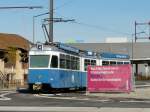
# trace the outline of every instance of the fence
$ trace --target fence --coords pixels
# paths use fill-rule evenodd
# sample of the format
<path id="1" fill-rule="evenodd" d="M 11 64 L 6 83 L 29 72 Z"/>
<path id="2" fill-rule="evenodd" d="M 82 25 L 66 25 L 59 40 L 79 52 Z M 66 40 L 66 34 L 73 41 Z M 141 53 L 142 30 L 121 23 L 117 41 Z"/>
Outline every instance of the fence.
<path id="1" fill-rule="evenodd" d="M 0 80 L 0 89 L 14 89 L 22 87 L 20 88 L 24 87 L 22 88 L 27 88 L 27 83 L 22 80 L 9 80 L 11 81 L 4 80 Z"/>
<path id="2" fill-rule="evenodd" d="M 3 73 L 1 70 L 0 72 L 0 89 L 15 89 L 21 87 L 27 87 L 27 82 L 23 80 L 17 80 L 12 77 L 16 74 L 9 72 L 11 73 Z"/>

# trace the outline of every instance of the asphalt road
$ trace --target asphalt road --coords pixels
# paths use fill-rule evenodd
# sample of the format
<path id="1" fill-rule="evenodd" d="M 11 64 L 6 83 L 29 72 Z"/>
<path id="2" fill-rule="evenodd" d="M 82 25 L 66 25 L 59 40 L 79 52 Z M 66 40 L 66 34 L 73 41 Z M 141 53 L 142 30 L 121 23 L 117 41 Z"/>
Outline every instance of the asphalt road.
<path id="1" fill-rule="evenodd" d="M 119 97 L 120 98 L 110 98 L 99 96 L 86 96 L 85 93 L 69 93 L 49 94 L 32 94 L 25 90 L 22 90 L 18 92 L 14 91 L 4 91 L 0 90 L 0 112 L 92 112 L 119 112 L 150 112 L 150 99 L 123 98 Z M 145 85 L 150 88 L 150 82 L 148 81 L 139 81 L 141 82 L 136 82 L 136 86 L 141 87 L 145 87 Z"/>
<path id="2" fill-rule="evenodd" d="M 21 112 L 28 111 L 28 110 L 31 112 L 34 110 L 31 109 L 37 109 L 35 111 L 40 111 L 40 107 L 42 109 L 41 112 L 46 112 L 51 109 L 61 107 L 66 107 L 65 109 L 69 107 L 71 108 L 82 107 L 80 108 L 84 107 L 88 109 L 86 110 L 90 110 L 90 108 L 100 109 L 101 108 L 132 108 L 148 108 L 146 109 L 150 108 L 150 99 L 144 99 L 118 98 L 108 98 L 93 96 L 87 96 L 83 93 L 68 93 L 50 94 L 32 94 L 24 91 L 20 92 L 12 91 L 1 91 L 0 94 L 0 111 L 11 112 L 15 111 L 16 112 L 17 110 Z M 19 108 L 20 106 L 20 109 L 24 109 L 23 110 L 19 110 Z M 70 111 L 68 112 L 73 112 L 69 109 Z M 51 111 L 54 112 L 54 110 Z M 66 111 L 68 110 L 63 110 Z M 46 109 L 47 107 L 47 111 Z"/>
<path id="3" fill-rule="evenodd" d="M 100 108 L 101 107 L 113 107 L 130 108 L 138 108 L 136 107 L 143 108 L 149 108 L 150 106 L 150 100 L 145 99 L 145 100 L 138 99 L 134 99 L 116 98 L 109 98 L 109 99 L 101 97 L 90 97 L 83 94 L 77 93 L 70 93 L 68 94 L 64 93 L 56 95 L 48 94 L 40 94 L 42 95 L 36 94 L 23 93 L 9 92 L 11 93 L 7 92 L 9 93 L 4 96 L 7 99 L 1 100 L 0 101 L 0 106 L 37 106 L 46 107 L 44 106 L 53 107 L 96 107 Z M 9 99 L 10 97 L 10 101 Z"/>

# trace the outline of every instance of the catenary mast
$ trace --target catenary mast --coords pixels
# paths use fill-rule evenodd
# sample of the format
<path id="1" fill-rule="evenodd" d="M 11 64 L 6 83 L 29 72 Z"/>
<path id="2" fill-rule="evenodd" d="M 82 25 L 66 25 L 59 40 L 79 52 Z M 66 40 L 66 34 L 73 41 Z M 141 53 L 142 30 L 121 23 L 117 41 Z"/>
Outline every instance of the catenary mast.
<path id="1" fill-rule="evenodd" d="M 49 24 L 49 36 L 48 39 L 49 37 L 49 42 L 53 42 L 53 9 L 54 1 L 52 0 L 50 0 L 50 4 L 49 11 L 50 11 L 49 16 L 50 19 Z"/>

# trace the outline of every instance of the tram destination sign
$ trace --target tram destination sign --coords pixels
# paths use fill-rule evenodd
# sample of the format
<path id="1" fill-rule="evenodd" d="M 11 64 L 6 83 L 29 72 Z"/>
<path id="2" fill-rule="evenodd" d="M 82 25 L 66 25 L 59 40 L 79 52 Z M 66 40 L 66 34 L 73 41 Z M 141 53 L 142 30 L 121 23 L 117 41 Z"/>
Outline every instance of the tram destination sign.
<path id="1" fill-rule="evenodd" d="M 99 55 L 103 58 L 111 58 L 124 59 L 129 59 L 131 57 L 129 55 L 123 54 L 117 54 L 106 52 L 102 53 Z"/>
<path id="2" fill-rule="evenodd" d="M 87 83 L 89 93 L 90 92 L 111 92 L 109 91 L 114 92 L 112 91 L 117 92 L 130 92 L 131 90 L 131 65 L 121 65 L 117 66 L 88 66 L 88 77 L 87 81 L 88 81 Z"/>

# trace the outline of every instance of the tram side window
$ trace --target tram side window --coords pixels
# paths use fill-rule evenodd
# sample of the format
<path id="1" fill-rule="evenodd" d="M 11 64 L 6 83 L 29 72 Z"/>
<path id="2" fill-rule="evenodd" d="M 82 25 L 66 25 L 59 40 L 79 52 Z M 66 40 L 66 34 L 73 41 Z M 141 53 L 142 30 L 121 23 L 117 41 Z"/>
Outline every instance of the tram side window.
<path id="1" fill-rule="evenodd" d="M 69 55 L 66 55 L 66 67 L 67 69 L 71 69 L 71 59 Z"/>
<path id="2" fill-rule="evenodd" d="M 66 56 L 64 54 L 60 54 L 60 68 L 66 68 Z"/>
<path id="3" fill-rule="evenodd" d="M 114 61 L 110 61 L 110 65 L 116 65 L 116 62 Z"/>
<path id="4" fill-rule="evenodd" d="M 124 64 L 129 64 L 129 62 L 124 62 Z"/>
<path id="5" fill-rule="evenodd" d="M 92 66 L 96 65 L 96 60 L 91 60 L 91 65 L 94 65 Z"/>
<path id="6" fill-rule="evenodd" d="M 109 65 L 109 61 L 102 61 L 102 65 Z"/>
<path id="7" fill-rule="evenodd" d="M 77 66 L 76 65 L 76 70 L 80 70 L 80 59 L 78 58 L 76 58 Z"/>
<path id="8" fill-rule="evenodd" d="M 58 68 L 58 57 L 54 55 L 53 54 L 51 61 L 51 68 Z"/>
<path id="9" fill-rule="evenodd" d="M 90 65 L 91 65 L 90 60 L 89 59 L 85 59 L 84 62 L 84 70 L 87 71 L 87 66 Z"/>
<path id="10" fill-rule="evenodd" d="M 118 65 L 123 64 L 123 62 L 117 62 Z"/>
<path id="11" fill-rule="evenodd" d="M 80 61 L 78 57 L 71 56 L 71 69 L 74 70 L 79 70 L 80 68 Z"/>
<path id="12" fill-rule="evenodd" d="M 71 69 L 75 70 L 76 66 L 75 61 L 75 57 L 73 56 L 71 56 Z"/>

